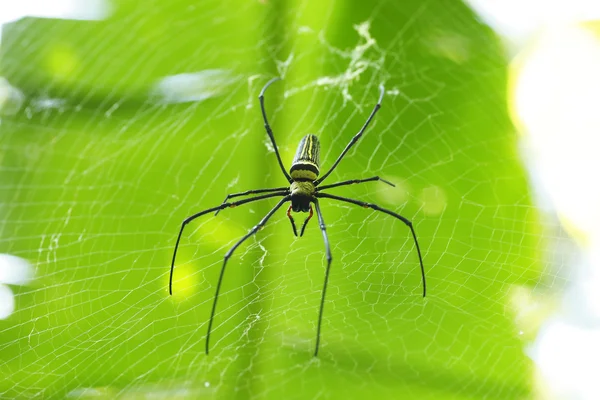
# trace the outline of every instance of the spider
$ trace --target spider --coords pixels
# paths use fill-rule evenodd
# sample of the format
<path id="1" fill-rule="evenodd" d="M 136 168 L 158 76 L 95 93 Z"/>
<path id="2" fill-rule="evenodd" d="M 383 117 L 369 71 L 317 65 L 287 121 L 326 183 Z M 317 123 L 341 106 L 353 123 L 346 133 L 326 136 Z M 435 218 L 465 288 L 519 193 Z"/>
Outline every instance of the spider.
<path id="1" fill-rule="evenodd" d="M 415 231 L 411 221 L 396 213 L 375 204 L 322 192 L 323 190 L 343 186 L 374 181 L 380 181 L 391 186 L 396 186 L 378 176 L 362 179 L 354 179 L 326 185 L 320 185 L 335 169 L 343 158 L 363 134 L 379 109 L 384 95 L 384 85 L 379 85 L 380 95 L 378 101 L 367 120 L 357 134 L 353 137 L 327 172 L 319 178 L 320 166 L 319 158 L 320 152 L 319 139 L 310 133 L 301 139 L 289 172 L 284 168 L 273 133 L 268 121 L 264 105 L 264 95 L 269 86 L 281 78 L 276 77 L 267 82 L 259 94 L 259 100 L 264 121 L 264 126 L 272 144 L 281 170 L 289 184 L 289 187 L 248 190 L 240 193 L 228 194 L 221 205 L 204 210 L 190 216 L 183 221 L 176 242 L 171 265 L 169 285 L 169 293 L 172 294 L 172 284 L 175 261 L 178 247 L 185 226 L 193 220 L 208 213 L 215 212 L 215 216 L 221 210 L 272 197 L 282 197 L 276 205 L 244 236 L 225 254 L 217 285 L 207 330 L 205 351 L 208 356 L 211 332 L 219 294 L 226 266 L 234 251 L 246 240 L 262 228 L 278 209 L 287 201 L 291 203 L 287 211 L 294 235 L 298 236 L 296 225 L 291 212 L 308 212 L 309 214 L 302 225 L 299 237 L 303 236 L 307 224 L 313 215 L 313 204 L 316 211 L 325 246 L 327 263 L 319 310 L 314 357 L 318 355 L 324 306 L 332 258 L 326 227 L 321 211 L 319 199 L 330 199 L 353 204 L 385 213 L 399 219 L 410 228 L 418 255 L 421 270 L 424 298 L 426 294 L 426 278 L 421 253 Z M 235 202 L 228 202 L 230 198 L 260 193 L 267 193 Z"/>

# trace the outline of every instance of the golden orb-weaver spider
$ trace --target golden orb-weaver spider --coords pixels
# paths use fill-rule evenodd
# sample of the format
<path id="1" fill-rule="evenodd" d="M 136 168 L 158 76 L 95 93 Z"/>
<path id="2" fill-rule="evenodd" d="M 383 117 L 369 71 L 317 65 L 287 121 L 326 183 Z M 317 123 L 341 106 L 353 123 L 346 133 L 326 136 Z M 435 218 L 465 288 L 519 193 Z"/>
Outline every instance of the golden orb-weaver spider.
<path id="1" fill-rule="evenodd" d="M 360 130 L 351 140 L 331 167 L 322 177 L 318 178 L 320 170 L 320 146 L 317 136 L 308 134 L 300 142 L 288 174 L 283 165 L 264 107 L 264 94 L 268 87 L 281 78 L 274 78 L 269 81 L 260 92 L 259 98 L 266 131 L 271 141 L 280 167 L 290 186 L 276 188 L 251 190 L 227 195 L 223 203 L 219 206 L 201 211 L 185 219 L 182 224 L 176 242 L 170 272 L 169 291 L 172 295 L 172 284 L 175 260 L 182 233 L 187 224 L 198 217 L 214 211 L 216 216 L 220 210 L 272 197 L 283 197 L 260 221 L 225 254 L 216 289 L 207 331 L 205 353 L 209 354 L 209 341 L 218 298 L 227 262 L 237 248 L 247 239 L 258 231 L 285 202 L 291 202 L 287 212 L 294 234 L 298 236 L 296 226 L 291 212 L 310 212 L 301 227 L 300 236 L 303 236 L 307 224 L 313 215 L 312 202 L 316 210 L 325 245 L 327 264 L 319 311 L 314 357 L 318 355 L 322 319 L 332 257 L 325 224 L 318 199 L 325 198 L 350 203 L 385 213 L 399 219 L 410 228 L 418 254 L 423 282 L 423 298 L 426 294 L 426 278 L 421 253 L 416 234 L 411 221 L 396 213 L 374 204 L 321 192 L 323 190 L 353 184 L 375 181 L 380 181 L 392 186 L 396 186 L 378 176 L 362 179 L 355 179 L 322 186 L 319 185 L 330 175 L 353 145 L 358 141 L 379 109 L 384 95 L 384 86 L 379 85 L 380 95 L 378 101 L 367 120 Z M 226 202 L 231 198 L 259 193 L 268 193 L 262 195 L 234 202 Z"/>

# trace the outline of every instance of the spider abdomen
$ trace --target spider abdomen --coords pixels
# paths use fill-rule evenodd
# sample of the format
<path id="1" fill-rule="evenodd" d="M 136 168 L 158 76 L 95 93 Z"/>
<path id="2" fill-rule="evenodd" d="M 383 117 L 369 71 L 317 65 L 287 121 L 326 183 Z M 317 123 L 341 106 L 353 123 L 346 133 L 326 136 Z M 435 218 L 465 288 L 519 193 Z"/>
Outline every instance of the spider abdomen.
<path id="1" fill-rule="evenodd" d="M 308 180 L 312 181 L 316 180 L 319 174 L 319 168 L 320 164 L 319 160 L 320 150 L 320 144 L 318 139 L 315 135 L 309 134 L 302 138 L 299 144 L 290 169 L 290 175 L 293 180 Z"/>

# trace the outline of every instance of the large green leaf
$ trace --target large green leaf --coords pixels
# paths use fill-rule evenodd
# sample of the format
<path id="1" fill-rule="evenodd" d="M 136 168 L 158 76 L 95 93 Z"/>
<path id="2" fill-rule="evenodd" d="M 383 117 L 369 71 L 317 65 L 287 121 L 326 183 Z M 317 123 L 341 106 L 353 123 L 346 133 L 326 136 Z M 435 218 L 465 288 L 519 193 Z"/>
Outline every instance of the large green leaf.
<path id="1" fill-rule="evenodd" d="M 31 261 L 36 278 L 27 286 L 15 286 L 16 312 L 0 324 L 0 394 L 8 398 L 47 397 L 140 397 L 152 392 L 166 398 L 230 397 L 449 398 L 524 398 L 529 394 L 529 363 L 508 309 L 512 285 L 524 285 L 539 280 L 537 220 L 516 150 L 516 139 L 506 111 L 506 63 L 496 37 L 462 3 L 438 1 L 322 2 L 177 1 L 119 2 L 110 17 L 102 21 L 74 21 L 26 18 L 3 27 L 0 74 L 26 95 L 22 111 L 1 121 L 2 251 Z M 379 83 L 386 84 L 383 106 L 370 129 L 326 182 L 379 175 L 397 183 L 395 190 L 377 182 L 331 190 L 337 194 L 375 202 L 414 221 L 427 269 L 428 296 L 423 300 L 417 254 L 407 226 L 381 213 L 325 200 L 321 202 L 334 255 L 319 357 L 313 358 L 317 317 L 324 272 L 324 248 L 317 221 L 311 221 L 304 238 L 293 238 L 284 210 L 278 212 L 265 228 L 239 248 L 230 261 L 218 305 L 209 356 L 204 354 L 205 333 L 223 254 L 277 202 L 266 200 L 192 222 L 184 233 L 175 272 L 174 297 L 167 294 L 168 275 L 173 246 L 182 220 L 197 211 L 218 205 L 227 193 L 286 184 L 264 132 L 257 96 L 265 81 L 280 74 L 284 79 L 268 90 L 265 104 L 286 166 L 290 164 L 299 139 L 309 132 L 320 136 L 323 168 L 328 168 L 363 123 L 377 100 Z M 211 90 L 191 87 L 184 93 L 206 93 L 206 99 L 168 104 L 156 96 L 156 86 L 164 77 L 195 73 Z"/>

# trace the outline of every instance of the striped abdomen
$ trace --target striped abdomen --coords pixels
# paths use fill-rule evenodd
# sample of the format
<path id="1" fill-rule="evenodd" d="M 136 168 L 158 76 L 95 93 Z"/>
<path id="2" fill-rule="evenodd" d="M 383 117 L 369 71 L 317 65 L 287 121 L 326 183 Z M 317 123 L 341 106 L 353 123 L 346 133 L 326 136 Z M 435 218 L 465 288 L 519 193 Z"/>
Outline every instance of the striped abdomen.
<path id="1" fill-rule="evenodd" d="M 301 139 L 289 172 L 293 180 L 316 180 L 319 174 L 319 166 L 320 144 L 318 139 L 315 135 L 309 134 Z"/>

